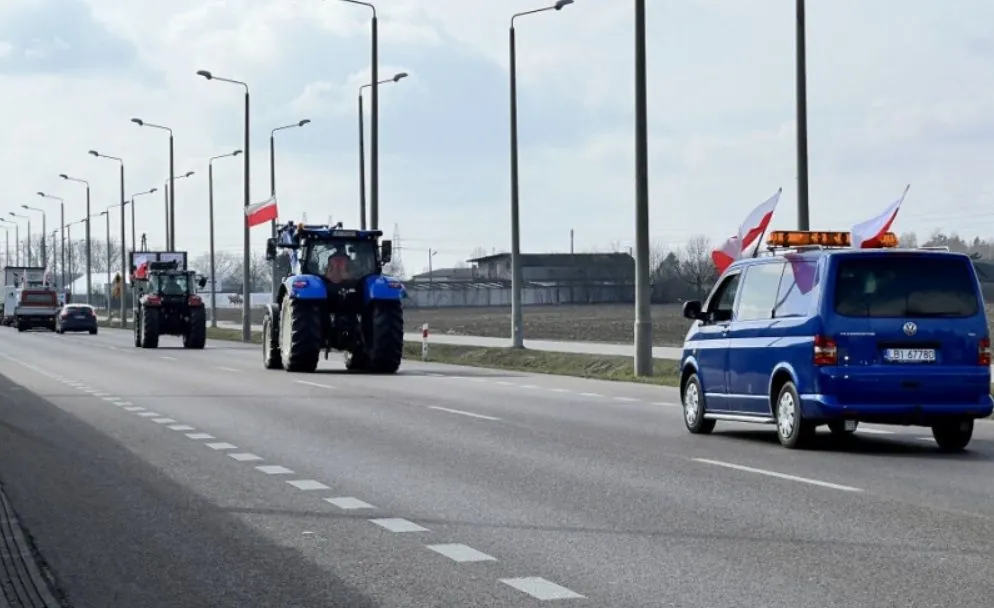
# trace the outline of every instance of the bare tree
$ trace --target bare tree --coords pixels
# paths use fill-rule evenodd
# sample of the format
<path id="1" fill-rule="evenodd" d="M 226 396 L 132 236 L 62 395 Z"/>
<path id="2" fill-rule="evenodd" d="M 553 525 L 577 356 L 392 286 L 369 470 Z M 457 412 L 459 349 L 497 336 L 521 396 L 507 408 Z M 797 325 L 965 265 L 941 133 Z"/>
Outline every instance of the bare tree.
<path id="1" fill-rule="evenodd" d="M 694 288 L 698 299 L 702 299 L 717 278 L 717 272 L 711 257 L 713 247 L 709 237 L 702 235 L 695 235 L 688 240 L 680 255 L 679 273 L 682 279 Z"/>

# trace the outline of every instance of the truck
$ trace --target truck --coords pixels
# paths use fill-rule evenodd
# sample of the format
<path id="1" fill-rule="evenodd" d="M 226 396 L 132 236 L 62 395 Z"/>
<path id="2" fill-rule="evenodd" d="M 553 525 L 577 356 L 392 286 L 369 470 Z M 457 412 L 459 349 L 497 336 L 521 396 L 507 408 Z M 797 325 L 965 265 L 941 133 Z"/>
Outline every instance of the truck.
<path id="1" fill-rule="evenodd" d="M 392 241 L 380 239 L 382 232 L 378 230 L 345 230 L 341 225 L 297 224 L 288 221 L 266 245 L 266 260 L 276 260 L 280 248 L 288 251 L 289 271 L 280 284 L 274 301 L 266 306 L 263 322 L 262 348 L 264 368 L 306 373 L 316 371 L 322 350 L 326 359 L 332 350 L 344 353 L 345 368 L 350 371 L 384 374 L 396 373 L 400 367 L 404 347 L 403 302 L 407 295 L 403 284 L 396 278 L 384 275 L 383 268 L 392 258 Z"/>
<path id="2" fill-rule="evenodd" d="M 20 296 L 18 292 L 18 288 L 43 288 L 47 285 L 45 268 L 34 266 L 5 266 L 4 271 L 4 295 L 2 317 L 2 324 L 6 326 L 15 326 L 16 312 Z"/>
<path id="3" fill-rule="evenodd" d="M 133 326 L 135 347 L 148 349 L 157 348 L 160 335 L 181 336 L 184 348 L 203 349 L 206 343 L 206 313 L 204 301 L 197 292 L 197 288 L 206 285 L 206 278 L 187 268 L 187 252 L 164 252 L 131 252 L 130 257 L 130 276 L 133 289 Z"/>

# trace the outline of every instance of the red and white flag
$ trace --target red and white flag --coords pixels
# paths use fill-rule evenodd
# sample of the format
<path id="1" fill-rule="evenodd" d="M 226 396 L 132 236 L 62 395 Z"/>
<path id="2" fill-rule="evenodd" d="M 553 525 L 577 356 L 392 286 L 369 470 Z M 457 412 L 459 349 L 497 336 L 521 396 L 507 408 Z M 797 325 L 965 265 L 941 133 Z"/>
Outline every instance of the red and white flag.
<path id="1" fill-rule="evenodd" d="M 889 206 L 883 213 L 867 221 L 854 225 L 851 231 L 851 247 L 856 248 L 872 248 L 879 247 L 880 238 L 889 230 L 910 188 L 910 183 L 905 189 L 900 198 Z"/>
<path id="2" fill-rule="evenodd" d="M 720 275 L 736 260 L 753 255 L 760 245 L 762 236 L 768 227 L 771 221 L 782 192 L 781 187 L 772 197 L 754 209 L 740 226 L 737 235 L 732 236 L 719 247 L 712 252 L 712 259 Z"/>
<path id="3" fill-rule="evenodd" d="M 251 205 L 245 208 L 246 221 L 249 227 L 253 227 L 278 218 L 278 213 L 277 202 L 275 197 L 272 197 L 262 202 Z"/>

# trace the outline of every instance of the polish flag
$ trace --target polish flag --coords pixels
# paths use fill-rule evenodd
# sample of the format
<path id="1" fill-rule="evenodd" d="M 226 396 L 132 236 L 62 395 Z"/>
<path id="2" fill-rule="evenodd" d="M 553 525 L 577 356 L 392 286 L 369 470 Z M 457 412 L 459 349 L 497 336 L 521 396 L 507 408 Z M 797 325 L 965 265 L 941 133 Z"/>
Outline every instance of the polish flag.
<path id="1" fill-rule="evenodd" d="M 872 248 L 879 247 L 879 240 L 890 228 L 910 188 L 910 183 L 905 189 L 900 198 L 889 206 L 883 213 L 867 221 L 854 225 L 851 231 L 851 247 L 856 248 Z"/>
<path id="2" fill-rule="evenodd" d="M 245 208 L 246 221 L 249 227 L 253 227 L 278 218 L 278 213 L 277 202 L 275 197 L 271 197 L 265 201 L 251 205 Z"/>
<path id="3" fill-rule="evenodd" d="M 737 259 L 752 256 L 761 244 L 761 238 L 770 223 L 782 193 L 781 187 L 772 197 L 753 210 L 739 227 L 738 234 L 731 237 L 718 248 L 712 251 L 712 260 L 720 275 Z"/>

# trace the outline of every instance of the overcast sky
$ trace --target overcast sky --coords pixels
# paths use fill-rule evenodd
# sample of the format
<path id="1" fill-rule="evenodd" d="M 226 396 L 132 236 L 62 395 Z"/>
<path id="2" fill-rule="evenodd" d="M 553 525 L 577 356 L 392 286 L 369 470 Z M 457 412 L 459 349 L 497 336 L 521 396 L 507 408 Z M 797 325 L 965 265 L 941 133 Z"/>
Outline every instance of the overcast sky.
<path id="1" fill-rule="evenodd" d="M 88 149 L 126 158 L 128 194 L 161 186 L 168 175 L 167 134 L 129 124 L 131 116 L 170 126 L 176 131 L 177 172 L 198 172 L 177 187 L 177 246 L 197 254 L 207 249 L 207 158 L 242 147 L 242 97 L 239 88 L 196 77 L 198 68 L 248 82 L 253 90 L 252 191 L 255 202 L 269 195 L 268 136 L 272 128 L 309 117 L 313 124 L 277 134 L 277 178 L 282 218 L 358 222 L 357 91 L 369 77 L 369 11 L 336 0 L 1 0 L 0 5 L 0 140 L 4 212 L 24 204 L 50 205 L 33 195 L 38 189 L 67 197 L 67 221 L 84 216 L 83 187 L 58 179 L 62 171 L 93 181 L 94 213 L 117 201 L 116 165 L 87 156 Z M 840 230 L 881 211 L 912 184 L 896 229 L 927 232 L 939 227 L 969 235 L 994 235 L 992 147 L 994 135 L 994 3 L 977 0 L 809 1 L 808 18 L 812 225 Z M 733 232 L 749 210 L 784 187 L 776 227 L 791 227 L 796 221 L 793 0 L 649 0 L 651 231 L 654 239 L 675 245 L 699 232 L 718 240 Z M 543 5 L 535 0 L 380 0 L 381 78 L 406 70 L 411 78 L 381 89 L 381 226 L 390 236 L 399 225 L 408 272 L 422 270 L 429 247 L 439 250 L 436 266 L 466 258 L 475 247 L 509 248 L 507 32 L 509 14 Z M 568 250 L 571 227 L 579 250 L 631 244 L 634 224 L 633 9 L 631 0 L 579 0 L 564 10 L 528 17 L 518 25 L 520 83 L 522 242 L 527 251 Z M 242 161 L 226 159 L 215 164 L 218 249 L 241 250 Z M 153 246 L 164 243 L 162 196 L 140 198 L 137 224 Z M 256 228 L 253 247 L 261 252 L 266 229 Z"/>

